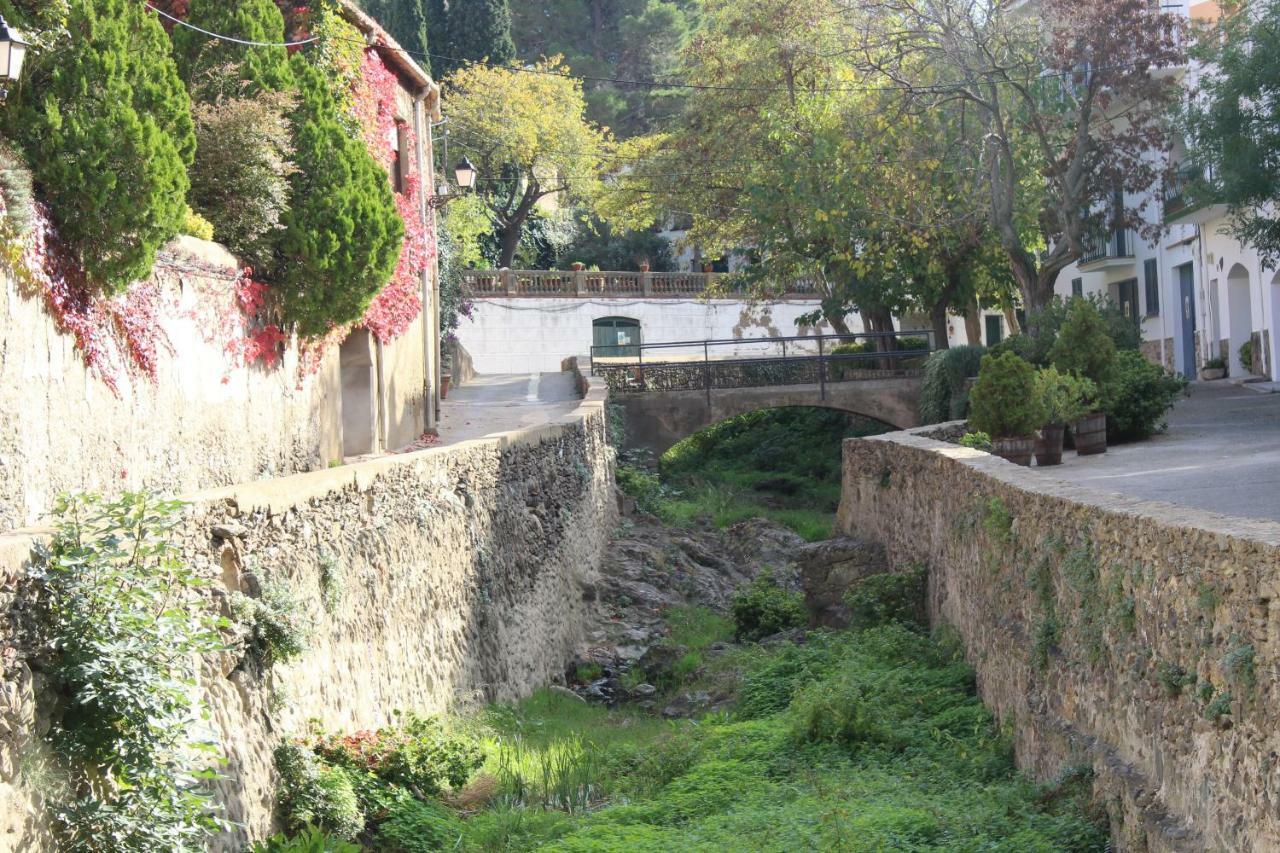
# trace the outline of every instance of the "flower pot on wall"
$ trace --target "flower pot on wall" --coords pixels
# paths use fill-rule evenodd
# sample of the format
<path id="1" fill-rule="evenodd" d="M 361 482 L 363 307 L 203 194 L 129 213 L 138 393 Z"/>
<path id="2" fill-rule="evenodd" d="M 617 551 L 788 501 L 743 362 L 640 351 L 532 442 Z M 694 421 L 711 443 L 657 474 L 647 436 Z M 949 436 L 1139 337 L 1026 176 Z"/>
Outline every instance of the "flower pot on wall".
<path id="1" fill-rule="evenodd" d="M 1224 378 L 1226 374 L 1225 368 L 1202 368 L 1200 372 L 1200 378 L 1207 381 L 1218 380 Z"/>
<path id="2" fill-rule="evenodd" d="M 1061 464 L 1065 431 L 1065 425 L 1050 425 L 1042 428 L 1035 442 L 1035 457 L 1038 466 L 1047 466 Z"/>
<path id="3" fill-rule="evenodd" d="M 1099 412 L 1094 412 L 1083 417 L 1074 422 L 1072 428 L 1077 454 L 1082 456 L 1105 453 L 1107 448 L 1106 433 L 1106 414 Z"/>
<path id="4" fill-rule="evenodd" d="M 1030 465 L 1036 442 L 1035 437 L 1021 437 L 1017 438 L 996 438 L 992 440 L 992 452 L 997 455 L 1015 464 L 1026 466 Z"/>

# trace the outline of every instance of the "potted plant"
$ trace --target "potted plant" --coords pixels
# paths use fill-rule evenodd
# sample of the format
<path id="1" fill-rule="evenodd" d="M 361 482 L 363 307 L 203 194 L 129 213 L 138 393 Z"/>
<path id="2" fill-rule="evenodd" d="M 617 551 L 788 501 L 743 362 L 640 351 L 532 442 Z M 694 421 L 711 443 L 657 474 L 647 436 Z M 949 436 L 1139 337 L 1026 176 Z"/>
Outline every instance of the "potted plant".
<path id="1" fill-rule="evenodd" d="M 1061 464 L 1066 425 L 1086 415 L 1089 409 L 1089 402 L 1097 398 L 1097 388 L 1090 380 L 1063 373 L 1051 366 L 1038 371 L 1036 376 L 1037 392 L 1046 419 L 1034 446 L 1037 465 L 1044 466 Z"/>
<path id="2" fill-rule="evenodd" d="M 1010 350 L 1000 355 L 983 357 L 978 377 L 970 394 L 970 425 L 973 430 L 991 435 L 992 452 L 1016 464 L 1029 466 L 1034 449 L 1036 429 L 1044 422 L 1044 412 L 1038 393 L 1035 368 Z"/>
<path id="3" fill-rule="evenodd" d="M 1089 380 L 1095 387 L 1094 396 L 1086 401 L 1089 406 L 1087 412 L 1070 423 L 1078 455 L 1090 455 L 1106 452 L 1106 413 L 1096 409 L 1097 391 L 1104 385 L 1114 366 L 1116 355 L 1115 343 L 1107 333 L 1105 321 L 1095 305 L 1090 300 L 1076 299 L 1070 303 L 1066 317 L 1048 354 L 1050 363 L 1059 371 Z"/>
<path id="4" fill-rule="evenodd" d="M 570 265 L 571 270 L 575 272 L 580 272 L 585 268 L 585 264 L 581 262 L 572 262 Z"/>
<path id="5" fill-rule="evenodd" d="M 651 268 L 650 260 L 646 257 L 641 259 L 638 264 L 639 270 L 642 273 L 648 273 Z"/>
<path id="6" fill-rule="evenodd" d="M 1227 376 L 1228 371 L 1225 361 L 1221 358 L 1213 358 L 1204 362 L 1200 372 L 1200 378 L 1207 381 L 1219 380 Z"/>

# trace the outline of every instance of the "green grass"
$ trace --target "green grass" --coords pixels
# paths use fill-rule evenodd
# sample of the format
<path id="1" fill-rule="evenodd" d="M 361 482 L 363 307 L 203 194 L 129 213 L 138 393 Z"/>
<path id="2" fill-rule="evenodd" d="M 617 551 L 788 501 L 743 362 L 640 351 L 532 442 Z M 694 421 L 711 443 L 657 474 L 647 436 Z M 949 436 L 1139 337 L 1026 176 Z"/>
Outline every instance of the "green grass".
<path id="1" fill-rule="evenodd" d="M 730 419 L 682 440 L 660 458 L 660 477 L 621 465 L 618 484 L 648 510 L 670 525 L 687 527 L 707 522 L 720 530 L 751 518 L 764 517 L 788 527 L 810 542 L 831 537 L 841 492 L 841 443 L 845 437 L 875 434 L 886 429 L 882 425 L 833 410 L 801 407 L 759 411 Z"/>

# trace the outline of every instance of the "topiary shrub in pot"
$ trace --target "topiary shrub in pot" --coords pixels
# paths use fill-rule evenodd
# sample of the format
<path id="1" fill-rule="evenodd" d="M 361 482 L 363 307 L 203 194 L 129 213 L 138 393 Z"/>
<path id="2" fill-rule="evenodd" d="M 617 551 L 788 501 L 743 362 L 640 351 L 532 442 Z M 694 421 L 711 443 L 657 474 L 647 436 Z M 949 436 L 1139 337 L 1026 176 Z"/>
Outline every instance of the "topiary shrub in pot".
<path id="1" fill-rule="evenodd" d="M 1063 443 L 1066 424 L 1074 421 L 1088 413 L 1089 402 L 1097 398 L 1097 388 L 1090 380 L 1059 371 L 1052 366 L 1036 372 L 1037 393 L 1044 410 L 1045 420 L 1036 443 L 1035 453 L 1037 464 L 1041 466 L 1061 464 Z"/>
<path id="2" fill-rule="evenodd" d="M 1059 370 L 1089 380 L 1100 389 L 1107 380 L 1114 366 L 1117 348 L 1096 305 L 1087 300 L 1077 299 L 1071 302 L 1067 310 L 1067 316 L 1049 353 L 1050 364 Z M 1106 415 L 1095 408 L 1071 423 L 1077 454 L 1084 455 L 1103 453 L 1106 449 Z"/>
<path id="3" fill-rule="evenodd" d="M 1032 365 L 1011 351 L 998 356 L 984 356 L 977 380 L 970 394 L 970 427 L 991 435 L 994 453 L 1017 464 L 1029 466 L 1034 446 L 1034 432 L 1044 421 L 1044 410 L 1037 393 L 1036 371 Z"/>
<path id="4" fill-rule="evenodd" d="M 1108 379 L 1099 392 L 1106 412 L 1108 439 L 1115 443 L 1146 438 L 1164 429 L 1164 417 L 1179 395 L 1185 391 L 1187 384 L 1185 379 L 1144 358 L 1137 352 L 1123 351 L 1118 354 L 1115 366 Z"/>

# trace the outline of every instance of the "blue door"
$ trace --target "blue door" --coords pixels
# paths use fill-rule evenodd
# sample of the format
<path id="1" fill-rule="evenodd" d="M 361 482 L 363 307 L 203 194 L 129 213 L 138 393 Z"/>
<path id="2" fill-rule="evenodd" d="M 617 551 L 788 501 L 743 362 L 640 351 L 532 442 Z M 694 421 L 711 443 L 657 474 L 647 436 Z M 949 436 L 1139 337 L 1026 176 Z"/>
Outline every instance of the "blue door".
<path id="1" fill-rule="evenodd" d="M 1184 377 L 1193 380 L 1196 376 L 1195 340 L 1196 320 L 1193 268 L 1192 264 L 1185 264 L 1176 268 L 1179 274 L 1181 305 L 1181 351 Z"/>

